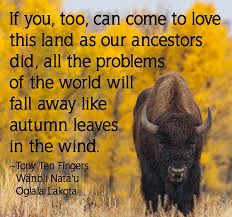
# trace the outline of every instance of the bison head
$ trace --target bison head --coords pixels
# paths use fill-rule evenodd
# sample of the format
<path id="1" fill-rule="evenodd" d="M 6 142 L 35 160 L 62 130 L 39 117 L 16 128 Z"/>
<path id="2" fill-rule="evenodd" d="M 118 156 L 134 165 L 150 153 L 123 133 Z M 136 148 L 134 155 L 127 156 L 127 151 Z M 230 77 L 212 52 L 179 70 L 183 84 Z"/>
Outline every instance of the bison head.
<path id="1" fill-rule="evenodd" d="M 157 118 L 154 124 L 150 122 L 147 117 L 146 110 L 146 106 L 144 106 L 141 117 L 141 121 L 143 128 L 152 136 L 149 136 L 151 143 L 153 139 L 156 142 L 152 145 L 159 146 L 155 148 L 159 164 L 160 171 L 162 178 L 174 184 L 183 183 L 187 179 L 188 175 L 191 171 L 192 167 L 199 162 L 199 160 L 203 142 L 203 135 L 210 129 L 212 122 L 212 118 L 210 109 L 208 109 L 208 117 L 206 121 L 202 124 L 192 115 L 187 113 L 183 113 L 176 111 L 171 111 L 164 114 Z"/>

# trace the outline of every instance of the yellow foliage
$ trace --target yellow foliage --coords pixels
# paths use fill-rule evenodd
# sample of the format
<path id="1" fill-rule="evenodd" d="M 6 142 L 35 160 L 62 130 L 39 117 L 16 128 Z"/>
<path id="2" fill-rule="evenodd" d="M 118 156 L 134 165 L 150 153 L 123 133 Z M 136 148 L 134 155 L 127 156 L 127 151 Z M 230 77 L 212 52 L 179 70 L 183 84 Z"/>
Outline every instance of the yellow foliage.
<path id="1" fill-rule="evenodd" d="M 2 94 L 0 99 L 1 119 L 0 125 L 1 135 L 1 152 L 5 158 L 21 159 L 32 161 L 42 160 L 50 162 L 59 160 L 76 161 L 85 161 L 89 163 L 90 167 L 87 181 L 102 186 L 107 185 L 117 192 L 117 186 L 133 189 L 139 176 L 139 170 L 137 164 L 137 159 L 133 145 L 132 134 L 132 121 L 133 107 L 139 93 L 146 88 L 151 87 L 159 75 L 168 71 L 177 71 L 185 77 L 204 115 L 208 106 L 214 106 L 214 125 L 208 140 L 202 156 L 202 162 L 204 169 L 203 179 L 206 186 L 210 189 L 218 191 L 231 191 L 229 180 L 221 179 L 222 170 L 217 161 L 222 158 L 227 167 L 223 167 L 224 173 L 230 173 L 228 163 L 232 156 L 232 150 L 231 145 L 232 137 L 231 133 L 232 113 L 230 108 L 232 103 L 232 88 L 231 84 L 232 78 L 232 43 L 225 26 L 193 26 L 189 23 L 183 26 L 169 26 L 166 32 L 159 30 L 154 32 L 161 35 L 174 35 L 178 33 L 182 35 L 203 35 L 203 47 L 171 47 L 167 48 L 157 47 L 132 47 L 129 42 L 133 35 L 145 35 L 143 31 L 135 27 L 130 27 L 124 23 L 119 26 L 112 26 L 99 33 L 86 32 L 83 27 L 63 26 L 57 25 L 53 28 L 48 28 L 43 26 L 33 27 L 27 30 L 22 26 L 9 26 L 6 18 L 2 20 L 0 30 L 1 80 L 0 90 Z M 84 139 L 92 136 L 91 133 L 71 132 L 54 133 L 22 132 L 10 133 L 8 128 L 9 120 L 25 120 L 29 117 L 34 120 L 65 120 L 69 122 L 73 117 L 83 120 L 99 120 L 118 121 L 119 132 L 100 132 L 95 135 L 99 149 L 98 153 L 61 154 L 57 151 L 51 154 L 39 153 L 33 154 L 26 152 L 19 154 L 9 154 L 9 141 L 13 138 L 26 142 L 34 137 L 44 141 L 51 141 L 55 144 L 60 141 L 71 141 L 75 139 Z M 45 78 L 73 78 L 90 75 L 94 76 L 100 74 L 103 79 L 107 77 L 114 78 L 132 74 L 135 78 L 135 88 L 131 90 L 119 89 L 103 89 L 99 91 L 87 90 L 60 90 L 57 86 L 51 90 L 44 91 L 40 89 L 36 90 L 27 89 L 21 90 L 13 90 L 9 88 L 9 78 L 16 77 L 22 74 L 27 78 L 33 75 L 39 75 Z M 103 35 L 125 35 L 129 38 L 125 47 L 103 47 L 99 45 L 92 47 L 86 47 L 76 46 L 72 48 L 62 47 L 27 47 L 23 48 L 15 47 L 9 47 L 9 34 L 16 31 L 20 34 L 38 35 L 42 32 L 52 35 L 65 35 L 71 32 L 77 37 L 95 35 L 97 43 Z M 34 110 L 30 112 L 23 112 L 9 111 L 9 100 L 12 95 L 19 99 L 30 95 L 35 101 L 39 99 L 66 98 L 76 99 L 82 96 L 91 96 L 106 99 L 109 105 L 107 110 L 98 112 L 94 111 L 81 111 L 77 109 L 70 115 L 63 112 L 43 112 Z M 57 53 L 61 53 L 63 58 L 70 53 L 76 53 L 80 56 L 90 56 L 93 61 L 92 67 L 84 70 L 79 68 L 71 69 L 66 66 L 60 70 L 53 68 L 45 70 L 41 68 L 36 71 L 20 68 L 12 70 L 8 63 L 9 58 L 16 53 L 29 54 L 33 52 L 36 56 L 36 62 L 41 66 L 43 57 Z M 137 56 L 165 56 L 166 67 L 162 69 L 144 68 L 104 68 L 98 73 L 94 67 L 96 56 L 101 55 L 105 57 L 110 56 L 120 56 L 122 53 L 126 55 L 133 53 Z M 19 5 L 16 1 L 2 0 L 0 4 L 0 19 L 9 16 L 9 11 L 19 10 L 23 13 L 53 14 L 54 23 L 58 23 L 61 1 L 33 1 L 33 8 L 30 0 L 21 0 Z M 213 5 L 200 3 L 196 3 L 186 14 L 189 21 L 192 12 L 208 14 L 216 13 Z"/>

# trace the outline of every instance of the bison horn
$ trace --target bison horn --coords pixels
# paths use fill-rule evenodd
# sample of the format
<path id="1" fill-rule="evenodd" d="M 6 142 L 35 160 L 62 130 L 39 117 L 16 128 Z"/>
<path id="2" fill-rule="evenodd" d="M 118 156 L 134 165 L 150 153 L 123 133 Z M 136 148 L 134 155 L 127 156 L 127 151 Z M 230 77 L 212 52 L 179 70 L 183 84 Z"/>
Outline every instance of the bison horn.
<path id="1" fill-rule="evenodd" d="M 208 108 L 208 116 L 206 121 L 202 124 L 196 128 L 197 135 L 198 134 L 203 134 L 207 132 L 211 127 L 212 123 L 212 117 L 211 110 L 212 109 Z"/>
<path id="2" fill-rule="evenodd" d="M 143 108 L 141 118 L 141 122 L 144 129 L 153 134 L 156 134 L 158 132 L 159 126 L 154 124 L 150 123 L 147 118 L 146 108 L 146 104 Z"/>

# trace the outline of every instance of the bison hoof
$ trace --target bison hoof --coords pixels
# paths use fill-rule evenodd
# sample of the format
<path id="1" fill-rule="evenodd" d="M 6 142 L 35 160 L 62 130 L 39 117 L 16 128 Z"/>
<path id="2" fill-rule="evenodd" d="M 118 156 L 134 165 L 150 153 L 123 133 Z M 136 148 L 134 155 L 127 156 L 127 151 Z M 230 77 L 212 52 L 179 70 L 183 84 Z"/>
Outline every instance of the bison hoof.
<path id="1" fill-rule="evenodd" d="M 187 209 L 182 209 L 181 211 L 184 216 L 187 217 L 191 212 L 191 210 Z"/>
<path id="2" fill-rule="evenodd" d="M 149 209 L 146 209 L 145 216 L 149 216 L 152 215 L 153 212 Z"/>

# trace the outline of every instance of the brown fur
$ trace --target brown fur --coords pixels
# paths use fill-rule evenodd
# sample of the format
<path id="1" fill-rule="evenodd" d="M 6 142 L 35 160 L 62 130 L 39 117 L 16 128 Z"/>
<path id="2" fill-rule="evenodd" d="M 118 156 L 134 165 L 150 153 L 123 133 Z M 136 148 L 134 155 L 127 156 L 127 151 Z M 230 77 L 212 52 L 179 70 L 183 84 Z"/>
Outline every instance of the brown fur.
<path id="1" fill-rule="evenodd" d="M 175 106 L 180 112 L 185 112 L 193 115 L 197 119 L 201 121 L 201 115 L 192 95 L 184 79 L 176 73 L 172 72 L 159 77 L 154 86 L 151 90 L 146 103 L 148 108 L 147 112 L 149 115 L 148 117 L 151 122 L 158 118 L 161 115 L 170 110 Z"/>

